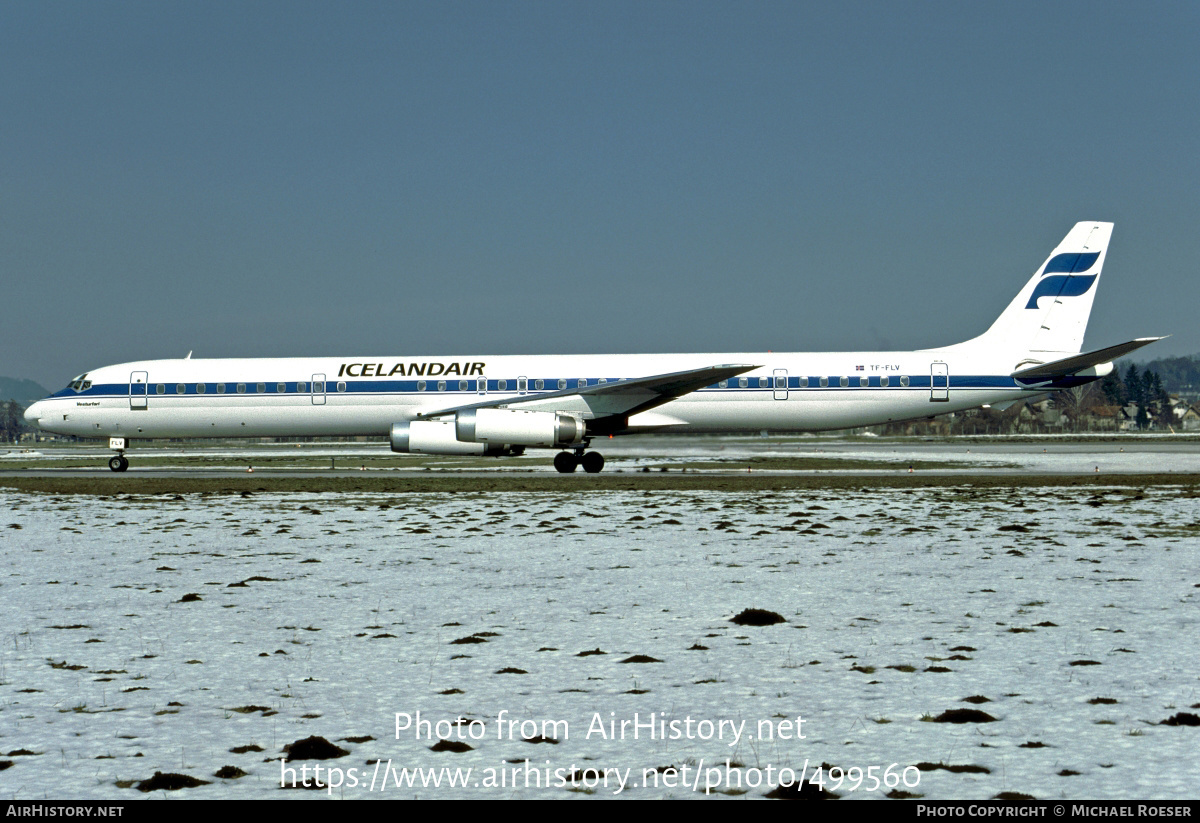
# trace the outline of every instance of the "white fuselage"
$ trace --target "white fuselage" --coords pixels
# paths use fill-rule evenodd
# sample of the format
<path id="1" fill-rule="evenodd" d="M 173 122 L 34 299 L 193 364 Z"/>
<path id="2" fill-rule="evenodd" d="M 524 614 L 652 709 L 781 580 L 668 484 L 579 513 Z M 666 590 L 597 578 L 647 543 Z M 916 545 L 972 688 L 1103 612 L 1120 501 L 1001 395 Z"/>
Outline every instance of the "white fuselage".
<path id="1" fill-rule="evenodd" d="M 392 425 L 430 412 L 509 397 L 521 398 L 578 386 L 583 379 L 588 386 L 727 363 L 746 363 L 760 366 L 742 375 L 701 389 L 629 418 L 627 433 L 661 430 L 685 432 L 744 431 L 813 431 L 848 428 L 918 418 L 1037 395 L 1048 389 L 1012 379 L 1013 362 L 975 350 L 952 347 L 912 352 L 500 356 L 237 359 L 140 361 L 100 368 L 86 374 L 86 388 L 66 388 L 31 406 L 25 416 L 45 431 L 86 437 L 167 438 L 293 436 L 386 436 Z M 593 415 L 584 397 L 557 400 L 553 408 L 588 418 Z"/>
<path id="2" fill-rule="evenodd" d="M 1082 343 L 1113 224 L 1086 220 L 1074 226 L 984 334 L 949 347 L 905 352 L 675 354 L 318 358 L 143 361 L 103 367 L 76 378 L 68 387 L 28 408 L 25 418 L 48 432 L 108 439 L 119 454 L 108 462 L 115 472 L 128 468 L 123 452 L 129 440 L 152 438 L 332 436 L 387 436 L 394 451 L 433 454 L 515 454 L 527 447 L 563 448 L 554 460 L 557 471 L 601 471 L 604 457 L 586 451 L 591 437 L 642 432 L 820 431 L 884 424 L 1018 400 L 1088 383 L 1112 372 L 1112 360 L 1159 338 L 1141 338 L 1083 354 Z"/>

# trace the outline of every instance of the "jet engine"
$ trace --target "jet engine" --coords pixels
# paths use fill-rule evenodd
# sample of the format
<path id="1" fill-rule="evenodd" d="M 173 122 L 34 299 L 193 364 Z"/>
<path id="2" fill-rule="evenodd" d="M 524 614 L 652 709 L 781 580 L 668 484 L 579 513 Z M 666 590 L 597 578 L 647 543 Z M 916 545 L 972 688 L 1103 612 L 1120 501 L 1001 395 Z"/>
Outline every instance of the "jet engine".
<path id="1" fill-rule="evenodd" d="M 454 426 L 456 439 L 463 445 L 483 443 L 490 444 L 509 444 L 523 446 L 558 448 L 577 446 L 583 443 L 586 431 L 584 420 L 574 415 L 554 412 L 513 409 L 496 409 L 485 408 L 460 411 L 455 416 Z"/>
<path id="2" fill-rule="evenodd" d="M 455 423 L 451 421 L 433 421 L 420 420 L 392 424 L 390 435 L 391 449 L 396 452 L 420 454 L 459 455 L 495 455 L 518 454 L 524 449 L 514 449 L 503 443 L 461 442 L 455 437 Z"/>

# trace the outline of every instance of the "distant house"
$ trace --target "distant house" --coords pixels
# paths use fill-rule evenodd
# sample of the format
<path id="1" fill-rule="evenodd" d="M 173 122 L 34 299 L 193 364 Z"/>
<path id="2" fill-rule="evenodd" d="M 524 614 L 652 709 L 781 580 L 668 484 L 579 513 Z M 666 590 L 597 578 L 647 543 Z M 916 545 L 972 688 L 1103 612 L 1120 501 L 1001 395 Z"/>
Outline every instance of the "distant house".
<path id="1" fill-rule="evenodd" d="M 1090 408 L 1085 419 L 1089 430 L 1106 431 L 1117 431 L 1121 429 L 1121 423 L 1125 420 L 1122 407 L 1114 405 L 1098 405 Z"/>
<path id="2" fill-rule="evenodd" d="M 1054 427 L 1059 427 L 1063 426 L 1065 418 L 1062 412 L 1058 409 L 1052 407 L 1048 404 L 1043 404 L 1039 414 L 1040 420 L 1043 425 Z"/>
<path id="3" fill-rule="evenodd" d="M 1122 410 L 1122 418 L 1119 424 L 1119 430 L 1124 431 L 1132 431 L 1137 429 L 1136 422 L 1139 408 L 1138 404 L 1130 402 Z"/>
<path id="4" fill-rule="evenodd" d="M 1179 418 L 1179 423 L 1184 431 L 1200 431 L 1200 405 L 1191 405 L 1185 409 Z"/>

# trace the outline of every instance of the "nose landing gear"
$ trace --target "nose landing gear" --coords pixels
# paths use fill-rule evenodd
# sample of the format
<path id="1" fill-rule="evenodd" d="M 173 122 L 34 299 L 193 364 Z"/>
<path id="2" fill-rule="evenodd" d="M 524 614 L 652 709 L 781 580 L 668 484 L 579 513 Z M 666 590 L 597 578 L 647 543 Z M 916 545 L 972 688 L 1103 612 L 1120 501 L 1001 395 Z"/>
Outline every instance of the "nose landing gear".
<path id="1" fill-rule="evenodd" d="M 118 453 L 109 460 L 109 468 L 114 472 L 122 472 L 126 471 L 129 465 L 129 460 L 123 455 L 127 444 L 126 438 L 122 437 L 109 437 L 109 448 L 114 450 Z"/>

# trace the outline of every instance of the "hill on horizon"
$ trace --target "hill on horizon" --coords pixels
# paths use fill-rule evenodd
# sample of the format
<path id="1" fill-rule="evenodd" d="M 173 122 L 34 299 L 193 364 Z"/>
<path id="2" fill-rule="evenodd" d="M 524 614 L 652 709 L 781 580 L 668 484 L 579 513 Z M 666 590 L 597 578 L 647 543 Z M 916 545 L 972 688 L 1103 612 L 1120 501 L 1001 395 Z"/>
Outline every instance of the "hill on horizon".
<path id="1" fill-rule="evenodd" d="M 1115 365 L 1123 379 L 1131 363 L 1136 363 L 1139 371 L 1143 372 L 1149 370 L 1157 373 L 1162 381 L 1163 388 L 1169 393 L 1200 394 L 1200 353 L 1188 356 L 1160 358 L 1143 362 L 1138 362 L 1126 359 L 1119 360 Z"/>
<path id="2" fill-rule="evenodd" d="M 14 400 L 23 407 L 27 407 L 34 402 L 48 396 L 50 392 L 32 380 L 4 377 L 0 376 L 0 402 Z"/>

